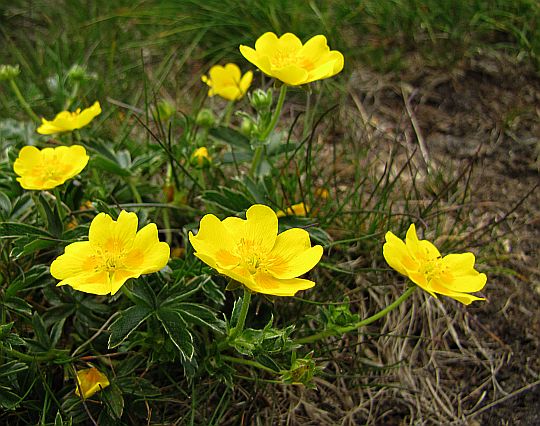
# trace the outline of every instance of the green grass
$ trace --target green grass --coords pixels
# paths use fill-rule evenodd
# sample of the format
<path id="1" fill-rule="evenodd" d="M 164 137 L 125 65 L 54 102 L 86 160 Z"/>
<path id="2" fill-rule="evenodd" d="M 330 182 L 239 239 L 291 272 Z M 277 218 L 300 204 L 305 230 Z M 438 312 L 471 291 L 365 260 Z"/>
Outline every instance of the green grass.
<path id="1" fill-rule="evenodd" d="M 481 270 L 492 268 L 484 259 L 499 259 L 497 243 L 483 244 L 503 221 L 482 225 L 475 224 L 476 207 L 471 182 L 476 160 L 427 169 L 403 138 L 407 125 L 401 121 L 388 132 L 351 107 L 349 78 L 357 66 L 395 74 L 423 66 L 443 70 L 483 51 L 503 53 L 514 61 L 538 67 L 540 40 L 537 29 L 540 8 L 535 1 L 362 1 L 259 1 L 65 2 L 62 6 L 46 1 L 0 4 L 0 64 L 20 64 L 16 85 L 37 115 L 52 118 L 59 110 L 90 106 L 98 98 L 104 112 L 79 132 L 42 137 L 6 81 L 0 81 L 0 360 L 0 422 L 10 424 L 278 424 L 291 415 L 293 424 L 344 420 L 380 425 L 387 409 L 413 422 L 458 420 L 462 413 L 412 404 L 417 386 L 413 358 L 432 368 L 430 357 L 442 353 L 468 362 L 455 373 L 485 381 L 491 375 L 477 341 L 469 340 L 468 314 L 447 298 L 437 303 L 419 291 L 378 322 L 349 333 L 341 332 L 391 305 L 406 289 L 406 281 L 384 263 L 381 247 L 388 229 L 402 238 L 412 222 L 445 253 L 476 249 Z M 225 320 L 237 327 L 243 293 L 196 258 L 187 237 L 205 213 L 238 217 L 254 203 L 263 203 L 278 211 L 303 201 L 310 208 L 311 216 L 281 218 L 279 228 L 302 227 L 326 250 L 322 262 L 310 275 L 318 286 L 291 299 L 254 295 L 247 318 L 245 342 L 226 342 Z M 217 116 L 225 116 L 226 102 L 208 97 L 199 77 L 213 64 L 234 61 L 249 69 L 236 48 L 241 44 L 251 45 L 264 31 L 293 32 L 305 41 L 314 34 L 325 33 L 332 49 L 340 49 L 346 58 L 346 70 L 333 79 L 289 91 L 281 120 L 270 138 L 263 167 L 250 175 L 254 140 L 240 133 L 241 114 L 233 114 L 230 125 L 203 127 L 195 120 L 201 107 L 211 108 Z M 122 208 L 137 212 L 141 224 L 157 223 L 161 240 L 184 252 L 163 271 L 128 282 L 116 296 L 99 297 L 58 286 L 47 268 L 69 243 L 86 239 L 91 219 L 100 211 L 116 217 Z M 54 192 L 24 191 L 15 179 L 12 165 L 23 145 L 49 145 L 81 143 L 92 156 L 88 168 Z M 112 385 L 85 402 L 74 395 L 74 373 L 90 364 L 108 373 Z M 207 169 L 196 168 L 190 157 L 197 146 L 208 146 L 213 164 Z M 160 117 L 157 106 L 163 99 L 176 107 L 173 117 Z M 235 104 L 235 111 L 255 117 L 247 97 Z M 87 78 L 77 81 L 69 72 L 75 64 L 86 68 Z M 366 409 L 375 391 L 384 402 L 377 408 Z M 270 80 L 257 73 L 253 86 L 270 87 Z M 163 320 L 172 306 L 181 316 L 177 322 Z M 309 390 L 314 386 L 324 390 L 323 397 Z M 139 323 L 136 313 L 148 313 Z M 292 401 L 299 409 L 289 414 Z"/>

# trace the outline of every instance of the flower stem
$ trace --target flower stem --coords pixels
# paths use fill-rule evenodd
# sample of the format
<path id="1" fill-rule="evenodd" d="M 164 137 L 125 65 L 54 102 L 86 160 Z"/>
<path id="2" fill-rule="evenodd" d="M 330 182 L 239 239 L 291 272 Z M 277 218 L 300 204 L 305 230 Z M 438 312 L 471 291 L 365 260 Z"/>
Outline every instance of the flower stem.
<path id="1" fill-rule="evenodd" d="M 59 219 L 60 218 L 62 224 L 66 216 L 62 203 L 61 196 L 58 186 L 53 189 L 53 193 L 55 198 L 58 214 Z"/>
<path id="2" fill-rule="evenodd" d="M 251 297 L 251 292 L 248 288 L 244 286 L 244 295 L 242 301 L 242 305 L 237 324 L 231 331 L 229 338 L 231 341 L 243 331 L 250 303 Z"/>
<path id="3" fill-rule="evenodd" d="M 260 137 L 260 141 L 265 141 L 269 135 L 274 129 L 281 113 L 282 108 L 284 103 L 285 97 L 287 90 L 287 85 L 283 84 L 281 87 L 279 97 L 272 117 L 270 122 L 268 126 Z"/>
<path id="4" fill-rule="evenodd" d="M 296 340 L 295 343 L 302 344 L 311 343 L 333 335 L 336 336 L 344 334 L 355 330 L 359 328 L 370 324 L 381 318 L 394 309 L 410 297 L 415 290 L 417 286 L 411 286 L 396 300 L 385 308 L 373 315 L 352 325 L 325 330 L 313 335 L 304 337 Z"/>
<path id="5" fill-rule="evenodd" d="M 220 355 L 220 358 L 223 360 L 234 363 L 254 367 L 259 369 L 270 373 L 275 374 L 280 373 L 256 361 L 240 358 L 238 358 L 226 355 Z"/>
<path id="6" fill-rule="evenodd" d="M 283 106 L 287 90 L 287 85 L 283 84 L 281 87 L 279 96 L 276 107 L 273 114 L 270 122 L 265 131 L 261 134 L 259 138 L 261 142 L 265 141 L 274 129 L 280 116 Z M 250 170 L 250 176 L 253 177 L 258 169 L 262 160 L 263 154 L 264 144 L 261 144 L 256 147 L 253 157 L 252 164 Z"/>
<path id="7" fill-rule="evenodd" d="M 23 96 L 13 78 L 9 82 L 11 88 L 19 102 L 28 115 L 35 121 L 39 124 L 40 120 L 38 116 L 37 116 Z"/>
<path id="8" fill-rule="evenodd" d="M 45 354 L 39 355 L 31 355 L 23 353 L 14 349 L 9 348 L 4 346 L 0 346 L 1 351 L 5 352 L 14 357 L 22 361 L 27 362 L 32 362 L 51 361 L 53 360 L 58 356 L 54 353 L 49 352 Z"/>

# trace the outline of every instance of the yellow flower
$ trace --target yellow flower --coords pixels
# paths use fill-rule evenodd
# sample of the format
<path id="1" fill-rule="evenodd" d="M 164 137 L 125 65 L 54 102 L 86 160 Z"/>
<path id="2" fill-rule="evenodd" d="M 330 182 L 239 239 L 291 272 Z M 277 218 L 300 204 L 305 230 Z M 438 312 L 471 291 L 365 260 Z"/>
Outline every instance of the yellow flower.
<path id="1" fill-rule="evenodd" d="M 81 391 L 83 399 L 87 399 L 93 395 L 97 392 L 105 388 L 110 385 L 108 378 L 96 368 L 92 367 L 87 369 L 77 371 L 76 375 L 77 384 L 75 392 L 77 396 L 81 396 Z"/>
<path id="2" fill-rule="evenodd" d="M 198 258 L 219 272 L 243 284 L 252 291 L 279 296 L 292 296 L 298 291 L 313 287 L 315 283 L 309 280 L 296 278 L 312 269 L 319 261 L 323 252 L 322 246 L 318 245 L 312 247 L 308 232 L 299 228 L 293 228 L 285 231 L 278 235 L 278 220 L 276 214 L 271 208 L 264 205 L 254 205 L 247 210 L 246 220 L 231 216 L 221 221 L 212 214 L 205 215 L 200 222 L 200 229 L 195 237 L 190 231 L 189 238 Z"/>
<path id="3" fill-rule="evenodd" d="M 69 285 L 76 290 L 101 295 L 110 293 L 114 295 L 129 278 L 137 278 L 141 275 L 156 272 L 166 266 L 171 251 L 167 243 L 159 242 L 157 228 L 154 223 L 150 223 L 137 232 L 138 219 L 136 214 L 122 211 L 116 222 L 106 213 L 99 213 L 92 221 L 89 231 L 89 241 L 71 243 L 65 249 L 65 253 L 54 260 L 51 265 L 50 272 L 56 278 L 62 280 L 58 285 Z"/>
<path id="4" fill-rule="evenodd" d="M 436 293 L 448 296 L 466 305 L 476 300 L 486 300 L 466 293 L 479 291 L 485 286 L 487 279 L 486 275 L 478 272 L 474 269 L 475 257 L 473 253 L 451 254 L 442 257 L 437 248 L 430 242 L 426 240 L 418 240 L 414 224 L 411 224 L 407 233 L 405 242 L 398 238 L 391 232 L 386 233 L 386 242 L 383 247 L 383 254 L 388 264 L 398 272 L 409 277 L 413 282 L 436 298 Z"/>
<path id="5" fill-rule="evenodd" d="M 306 216 L 308 212 L 307 206 L 302 202 L 301 203 L 295 204 L 288 208 L 284 211 L 283 210 L 279 210 L 276 214 L 278 218 L 279 218 L 291 215 L 296 216 Z"/>
<path id="6" fill-rule="evenodd" d="M 244 96 L 252 82 L 253 75 L 252 71 L 248 71 L 242 77 L 240 69 L 236 64 L 229 63 L 224 66 L 218 65 L 213 66 L 209 71 L 209 78 L 205 74 L 200 79 L 210 87 L 208 94 L 210 96 L 218 95 L 225 99 L 232 101 L 241 99 Z"/>
<path id="7" fill-rule="evenodd" d="M 207 166 L 211 163 L 211 158 L 206 147 L 200 147 L 194 151 L 191 157 L 191 163 L 196 166 L 201 167 Z"/>
<path id="8" fill-rule="evenodd" d="M 21 149 L 17 158 L 14 163 L 14 172 L 21 177 L 16 178 L 24 189 L 35 190 L 42 190 L 51 189 L 62 184 L 77 175 L 84 169 L 88 162 L 89 158 L 84 147 L 79 145 L 61 146 L 54 148 L 45 148 L 41 150 L 33 146 L 26 146 Z"/>
<path id="9" fill-rule="evenodd" d="M 241 44 L 240 49 L 243 56 L 266 74 L 279 80 L 288 85 L 295 86 L 334 76 L 342 70 L 344 65 L 344 56 L 338 51 L 331 51 L 328 46 L 326 37 L 322 35 L 315 35 L 303 45 L 295 34 L 287 33 L 278 38 L 273 32 L 268 32 L 259 37 L 255 44 L 255 49 Z"/>
<path id="10" fill-rule="evenodd" d="M 101 107 L 97 100 L 92 106 L 81 111 L 79 107 L 75 112 L 63 111 L 57 114 L 51 122 L 42 117 L 42 125 L 37 130 L 38 133 L 46 135 L 70 131 L 84 127 L 92 121 L 94 117 L 95 117 L 101 113 Z"/>

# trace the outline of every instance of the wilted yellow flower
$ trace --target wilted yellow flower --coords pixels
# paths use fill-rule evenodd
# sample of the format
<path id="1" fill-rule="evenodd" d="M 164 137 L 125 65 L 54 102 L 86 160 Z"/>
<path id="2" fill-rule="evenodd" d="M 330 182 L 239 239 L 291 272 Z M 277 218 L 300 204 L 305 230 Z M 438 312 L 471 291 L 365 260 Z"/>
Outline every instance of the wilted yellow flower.
<path id="1" fill-rule="evenodd" d="M 42 117 L 42 125 L 37 130 L 38 133 L 46 135 L 70 131 L 84 127 L 93 120 L 93 118 L 101 113 L 101 108 L 99 103 L 97 100 L 92 106 L 83 110 L 79 108 L 75 112 L 63 111 L 57 114 L 53 120 L 49 121 Z"/>
<path id="2" fill-rule="evenodd" d="M 328 46 L 326 37 L 322 35 L 314 36 L 303 45 L 297 36 L 291 33 L 287 33 L 278 38 L 273 32 L 268 32 L 259 37 L 255 44 L 255 49 L 241 44 L 240 49 L 243 56 L 266 74 L 279 80 L 288 85 L 295 86 L 334 76 L 342 70 L 344 65 L 344 56 L 338 51 L 331 51 Z"/>
<path id="3" fill-rule="evenodd" d="M 386 233 L 386 242 L 383 247 L 383 255 L 390 266 L 400 273 L 407 276 L 416 284 L 436 298 L 436 293 L 448 296 L 466 305 L 476 300 L 486 300 L 466 293 L 479 291 L 485 286 L 487 279 L 486 275 L 478 272 L 474 269 L 475 257 L 473 253 L 451 254 L 442 257 L 437 248 L 430 242 L 426 240 L 419 240 L 416 233 L 415 225 L 411 223 L 404 242 L 391 232 Z"/>
<path id="4" fill-rule="evenodd" d="M 101 295 L 110 293 L 114 295 L 129 278 L 137 278 L 141 275 L 156 272 L 166 266 L 171 251 L 167 243 L 159 241 L 157 229 L 155 223 L 150 223 L 137 232 L 138 219 L 136 214 L 122 211 L 116 222 L 106 213 L 99 213 L 92 221 L 89 231 L 89 241 L 71 243 L 65 249 L 65 253 L 54 260 L 51 265 L 50 272 L 56 278 L 62 280 L 57 286 L 68 285 L 79 291 Z"/>
<path id="5" fill-rule="evenodd" d="M 240 69 L 236 64 L 229 63 L 224 66 L 218 65 L 213 66 L 209 71 L 209 78 L 205 74 L 200 79 L 210 87 L 208 94 L 210 96 L 218 95 L 225 99 L 232 101 L 241 99 L 244 96 L 252 82 L 253 75 L 252 71 L 248 71 L 242 77 Z"/>
<path id="6" fill-rule="evenodd" d="M 211 158 L 206 147 L 201 147 L 197 149 L 196 149 L 192 155 L 191 158 L 191 163 L 196 166 L 201 167 L 207 166 L 211 163 Z"/>
<path id="7" fill-rule="evenodd" d="M 26 146 L 21 149 L 17 158 L 14 163 L 14 172 L 21 177 L 16 178 L 24 189 L 35 190 L 47 190 L 63 184 L 64 182 L 80 173 L 87 165 L 89 158 L 84 147 L 79 145 L 61 146 L 54 148 L 45 148 L 41 150 L 33 146 Z"/>
<path id="8" fill-rule="evenodd" d="M 85 399 L 89 398 L 97 392 L 105 388 L 110 385 L 108 378 L 96 368 L 92 367 L 87 369 L 77 371 L 76 376 L 77 384 L 75 392 L 77 396 L 81 396 L 82 391 L 82 398 Z"/>
<path id="9" fill-rule="evenodd" d="M 302 202 L 293 205 L 285 210 L 286 211 L 280 210 L 279 210 L 276 214 L 278 218 L 284 217 L 287 216 L 306 216 L 308 212 L 307 206 Z"/>
<path id="10" fill-rule="evenodd" d="M 308 232 L 299 228 L 289 229 L 278 235 L 278 220 L 276 214 L 271 208 L 264 205 L 254 205 L 247 210 L 246 220 L 235 217 L 229 217 L 221 221 L 215 215 L 207 214 L 201 219 L 199 231 L 195 237 L 190 231 L 189 238 L 197 257 L 220 273 L 242 283 L 252 291 L 279 296 L 292 296 L 298 291 L 313 287 L 315 283 L 309 280 L 296 278 L 312 269 L 319 261 L 323 252 L 322 246 L 318 245 L 312 247 Z"/>

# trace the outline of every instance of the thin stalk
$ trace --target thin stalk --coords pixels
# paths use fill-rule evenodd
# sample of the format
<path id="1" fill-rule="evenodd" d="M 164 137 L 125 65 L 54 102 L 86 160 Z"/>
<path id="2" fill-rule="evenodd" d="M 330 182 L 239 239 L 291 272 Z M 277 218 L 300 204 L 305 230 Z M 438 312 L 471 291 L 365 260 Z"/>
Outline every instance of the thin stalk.
<path id="1" fill-rule="evenodd" d="M 417 286 L 411 286 L 395 301 L 382 310 L 373 315 L 350 326 L 339 327 L 329 330 L 325 330 L 316 334 L 298 339 L 294 342 L 300 344 L 305 344 L 314 342 L 330 336 L 338 336 L 368 325 L 378 320 L 397 307 L 411 296 Z"/>
<path id="2" fill-rule="evenodd" d="M 264 371 L 274 374 L 280 373 L 279 372 L 272 369 L 263 365 L 256 361 L 240 358 L 238 358 L 226 355 L 220 355 L 220 359 L 230 362 L 235 363 L 257 368 Z"/>
<path id="3" fill-rule="evenodd" d="M 261 142 L 265 141 L 274 129 L 280 116 L 283 106 L 287 90 L 287 85 L 283 84 L 281 87 L 279 97 L 276 106 L 270 122 L 265 131 L 261 134 L 259 138 Z M 250 170 L 250 176 L 254 177 L 255 173 L 258 169 L 262 160 L 264 145 L 261 143 L 255 150 L 253 157 L 252 164 Z"/>
<path id="4" fill-rule="evenodd" d="M 232 330 L 229 337 L 231 341 L 243 331 L 245 324 L 245 322 L 249 308 L 251 297 L 251 292 L 248 288 L 244 286 L 244 296 L 242 301 L 242 305 L 237 324 Z"/>
<path id="5" fill-rule="evenodd" d="M 13 78 L 9 82 L 10 86 L 19 102 L 25 111 L 32 119 L 38 123 L 40 123 L 40 120 L 38 116 L 37 116 L 23 96 Z"/>
<path id="6" fill-rule="evenodd" d="M 3 352 L 5 352 L 14 357 L 22 361 L 27 362 L 34 362 L 51 361 L 55 359 L 57 355 L 53 353 L 49 353 L 42 355 L 31 355 L 23 353 L 14 349 L 11 349 L 1 345 L 0 350 Z"/>

